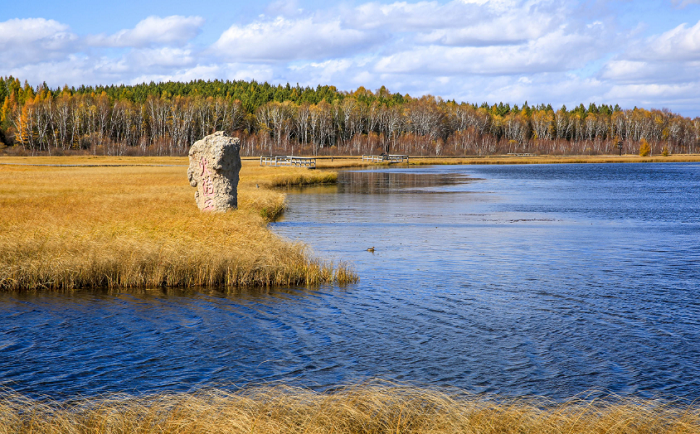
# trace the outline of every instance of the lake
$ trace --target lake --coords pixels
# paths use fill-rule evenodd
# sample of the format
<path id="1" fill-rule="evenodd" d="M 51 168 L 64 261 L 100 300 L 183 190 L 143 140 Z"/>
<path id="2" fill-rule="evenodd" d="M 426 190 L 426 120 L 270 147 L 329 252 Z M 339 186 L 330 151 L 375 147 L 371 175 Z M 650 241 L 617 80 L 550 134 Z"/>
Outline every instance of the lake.
<path id="1" fill-rule="evenodd" d="M 217 387 L 233 389 L 249 384 L 282 382 L 320 389 L 377 378 L 422 385 L 459 387 L 470 391 L 511 396 L 540 395 L 560 399 L 583 393 L 700 399 L 700 164 L 639 164 L 494 166 L 445 166 L 340 172 L 338 185 L 289 190 L 285 219 L 270 225 L 281 236 L 307 243 L 317 256 L 351 263 L 362 280 L 354 285 L 243 291 L 234 295 L 215 291 L 82 291 L 70 294 L 0 294 L 0 386 L 31 396 L 72 397 L 114 392 L 143 393 Z"/>

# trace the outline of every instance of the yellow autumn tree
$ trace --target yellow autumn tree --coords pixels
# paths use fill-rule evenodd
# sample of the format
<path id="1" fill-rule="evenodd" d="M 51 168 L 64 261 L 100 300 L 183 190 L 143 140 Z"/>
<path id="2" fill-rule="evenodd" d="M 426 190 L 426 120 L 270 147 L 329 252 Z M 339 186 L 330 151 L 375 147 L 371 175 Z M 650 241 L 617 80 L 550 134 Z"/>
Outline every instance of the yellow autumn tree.
<path id="1" fill-rule="evenodd" d="M 639 155 L 645 157 L 645 156 L 649 156 L 651 153 L 651 148 L 649 144 L 645 138 L 640 139 L 640 144 Z"/>

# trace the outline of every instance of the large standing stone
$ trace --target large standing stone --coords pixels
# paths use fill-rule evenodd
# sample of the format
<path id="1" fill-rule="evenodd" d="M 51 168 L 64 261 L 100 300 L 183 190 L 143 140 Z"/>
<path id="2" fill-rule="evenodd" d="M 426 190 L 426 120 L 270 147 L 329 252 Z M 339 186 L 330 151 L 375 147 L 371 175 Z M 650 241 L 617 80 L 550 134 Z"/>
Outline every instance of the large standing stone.
<path id="1" fill-rule="evenodd" d="M 239 180 L 239 173 L 241 168 L 240 149 L 240 139 L 227 136 L 221 131 L 205 137 L 192 145 L 189 152 L 189 159 L 188 178 L 191 186 L 196 187 L 195 198 L 198 207 L 203 211 L 224 211 L 237 208 L 237 188 Z"/>

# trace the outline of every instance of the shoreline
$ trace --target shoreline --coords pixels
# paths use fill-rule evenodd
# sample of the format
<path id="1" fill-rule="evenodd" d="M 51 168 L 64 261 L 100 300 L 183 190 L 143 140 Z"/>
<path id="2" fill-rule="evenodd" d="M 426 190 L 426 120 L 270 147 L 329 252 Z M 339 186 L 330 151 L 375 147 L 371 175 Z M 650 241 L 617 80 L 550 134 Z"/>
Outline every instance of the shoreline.
<path id="1" fill-rule="evenodd" d="M 530 157 L 508 156 L 495 156 L 443 157 L 409 156 L 409 164 L 401 163 L 376 163 L 362 162 L 360 157 L 322 157 L 317 159 L 317 168 L 336 169 L 358 167 L 404 167 L 428 165 L 511 165 L 534 164 L 593 164 L 626 163 L 667 163 L 690 162 L 700 162 L 700 154 L 693 154 L 689 155 L 677 155 L 645 157 L 633 155 L 600 155 L 588 156 L 584 155 L 572 156 L 538 156 Z"/>
<path id="2" fill-rule="evenodd" d="M 492 156 L 433 157 L 419 156 L 409 156 L 409 163 L 373 163 L 361 160 L 361 156 L 316 156 L 317 168 L 328 171 L 336 169 L 382 167 L 405 167 L 431 165 L 512 165 L 535 164 L 593 164 L 676 163 L 700 163 L 700 154 L 677 154 L 666 156 L 611 155 L 519 156 L 496 155 Z M 188 167 L 188 158 L 175 156 L 152 157 L 146 156 L 123 156 L 119 157 L 105 156 L 38 156 L 0 156 L 0 168 L 16 166 L 43 167 L 103 167 L 107 168 L 122 167 Z M 295 185 L 308 185 L 302 176 L 295 181 L 283 182 L 272 187 Z M 242 161 L 250 167 L 259 162 L 259 157 L 242 157 Z M 285 166 L 269 168 L 278 171 Z"/>

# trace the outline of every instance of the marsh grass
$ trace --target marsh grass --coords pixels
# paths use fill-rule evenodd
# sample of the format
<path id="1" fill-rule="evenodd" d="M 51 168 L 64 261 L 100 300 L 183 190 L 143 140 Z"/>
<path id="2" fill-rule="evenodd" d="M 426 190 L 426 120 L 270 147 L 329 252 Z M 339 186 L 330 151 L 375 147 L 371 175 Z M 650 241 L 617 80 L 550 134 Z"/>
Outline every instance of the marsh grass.
<path id="1" fill-rule="evenodd" d="M 331 184 L 337 182 L 337 172 L 318 170 L 310 170 L 302 168 L 282 167 L 263 167 L 253 164 L 246 165 L 247 173 L 246 179 L 241 179 L 241 185 L 249 187 L 254 187 L 254 183 L 261 187 L 272 188 L 278 187 L 299 186 L 314 184 Z"/>
<path id="2" fill-rule="evenodd" d="M 410 165 L 461 165 L 484 164 L 510 165 L 523 164 L 561 164 L 584 163 L 639 163 L 662 162 L 700 162 L 700 155 L 671 155 L 665 156 L 661 155 L 645 157 L 633 155 L 603 155 L 543 156 L 528 157 L 510 156 L 496 156 L 443 157 L 410 157 Z M 317 161 L 318 168 L 333 169 L 369 167 L 406 167 L 406 164 L 371 163 L 362 161 L 359 157 L 353 158 L 321 159 Z"/>
<path id="3" fill-rule="evenodd" d="M 148 287 L 314 285 L 324 283 L 345 283 L 355 281 L 357 277 L 343 264 L 336 266 L 312 258 L 304 246 L 283 240 L 269 231 L 265 224 L 284 212 L 284 194 L 269 188 L 283 183 L 333 181 L 335 174 L 288 168 L 282 171 L 245 165 L 241 173 L 238 211 L 220 214 L 200 213 L 194 202 L 194 189 L 189 186 L 184 166 L 166 167 L 79 167 L 13 166 L 0 166 L 0 206 L 2 222 L 0 229 L 0 288 L 7 290 Z M 104 158 L 93 160 L 102 165 L 114 164 L 115 159 Z M 48 161 L 60 164 L 74 164 L 59 157 Z"/>
<path id="4" fill-rule="evenodd" d="M 627 399 L 599 400 L 573 399 L 563 402 L 554 402 L 543 399 L 490 399 L 451 389 L 445 390 L 375 383 L 339 388 L 323 393 L 288 386 L 252 387 L 233 393 L 217 390 L 175 394 L 162 394 L 139 397 L 119 396 L 83 399 L 66 403 L 34 400 L 11 394 L 0 397 L 0 433 L 73 433 L 77 434 L 124 433 L 353 433 L 543 433 L 618 433 L 640 434 L 645 433 L 700 433 L 700 410 L 697 406 L 668 403 L 654 400 Z"/>
<path id="5" fill-rule="evenodd" d="M 498 164 L 502 165 L 517 164 L 562 164 L 585 163 L 641 163 L 664 162 L 700 162 L 700 155 L 683 155 L 644 157 L 629 155 L 618 156 L 616 155 L 597 155 L 591 156 L 582 155 L 578 156 L 541 156 L 529 157 L 507 156 L 467 157 L 461 158 L 457 157 L 453 158 L 411 158 L 410 165 L 417 165 L 457 164 L 461 165 L 476 164 Z"/>

